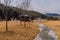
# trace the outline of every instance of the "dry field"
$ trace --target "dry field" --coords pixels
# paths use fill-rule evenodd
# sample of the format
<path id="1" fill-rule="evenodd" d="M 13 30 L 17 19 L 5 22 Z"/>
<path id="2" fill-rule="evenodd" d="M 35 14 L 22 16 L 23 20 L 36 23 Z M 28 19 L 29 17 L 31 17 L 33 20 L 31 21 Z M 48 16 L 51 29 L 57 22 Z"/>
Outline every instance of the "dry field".
<path id="1" fill-rule="evenodd" d="M 33 40 L 39 31 L 38 27 L 36 27 L 38 26 L 33 23 L 35 22 L 26 23 L 27 25 L 25 29 L 23 22 L 17 21 L 9 21 L 8 24 L 8 32 L 6 32 L 6 31 L 5 27 L 6 29 L 5 25 L 5 21 L 0 21 L 0 40 Z"/>
<path id="2" fill-rule="evenodd" d="M 44 20 L 46 21 L 42 20 L 39 22 L 47 26 L 55 32 L 58 38 L 58 40 L 60 40 L 60 21 L 48 21 Z"/>
<path id="3" fill-rule="evenodd" d="M 6 28 L 5 30 L 5 21 L 0 21 L 0 40 L 33 40 L 39 31 L 39 30 L 36 24 L 35 25 L 36 21 L 34 22 L 26 23 L 27 25 L 25 29 L 23 22 L 15 21 L 9 21 L 8 24 L 8 28 L 9 32 L 5 32 Z M 60 21 L 50 21 L 43 20 L 39 21 L 39 22 L 47 26 L 55 32 L 59 40 L 60 40 Z"/>

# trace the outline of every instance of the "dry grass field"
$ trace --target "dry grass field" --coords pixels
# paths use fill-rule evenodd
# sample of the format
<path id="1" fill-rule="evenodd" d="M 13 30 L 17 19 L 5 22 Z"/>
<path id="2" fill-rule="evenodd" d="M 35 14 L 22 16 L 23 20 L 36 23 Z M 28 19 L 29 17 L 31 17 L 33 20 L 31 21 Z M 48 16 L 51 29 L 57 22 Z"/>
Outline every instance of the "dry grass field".
<path id="1" fill-rule="evenodd" d="M 60 21 L 48 21 L 44 20 L 46 21 L 42 20 L 39 22 L 47 26 L 55 32 L 58 38 L 58 40 L 60 40 Z"/>
<path id="2" fill-rule="evenodd" d="M 6 31 L 5 26 L 5 21 L 0 21 L 0 40 L 33 40 L 36 36 L 39 31 L 39 29 L 35 23 L 36 23 L 36 21 L 34 22 L 26 23 L 27 25 L 25 29 L 23 22 L 15 21 L 9 21 L 8 24 L 8 28 L 9 32 L 4 32 Z M 50 21 L 42 20 L 39 22 L 47 26 L 54 31 L 55 31 L 56 34 L 59 40 L 60 40 L 60 21 Z"/>
<path id="3" fill-rule="evenodd" d="M 38 26 L 33 23 L 35 22 L 25 23 L 27 24 L 26 29 L 23 25 L 23 22 L 17 21 L 9 21 L 8 24 L 8 32 L 6 32 L 6 31 L 5 27 L 6 29 L 5 25 L 5 21 L 0 21 L 0 40 L 33 40 L 39 31 L 38 27 L 36 27 Z"/>

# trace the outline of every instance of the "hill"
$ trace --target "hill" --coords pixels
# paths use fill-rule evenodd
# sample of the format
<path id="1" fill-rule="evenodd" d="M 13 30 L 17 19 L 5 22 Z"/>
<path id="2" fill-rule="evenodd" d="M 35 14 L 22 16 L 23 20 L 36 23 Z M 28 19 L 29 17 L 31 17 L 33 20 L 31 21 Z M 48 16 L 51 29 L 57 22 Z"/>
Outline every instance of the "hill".
<path id="1" fill-rule="evenodd" d="M 7 12 L 8 14 L 7 15 L 8 19 L 13 18 L 19 18 L 19 16 L 25 14 L 23 15 L 28 15 L 35 18 L 40 17 L 42 17 L 40 16 L 44 14 L 34 11 L 25 10 L 14 7 L 11 7 L 7 6 Z M 0 15 L 1 19 L 5 19 L 4 14 L 6 15 L 6 6 L 5 6 L 2 4 L 0 4 Z"/>
<path id="2" fill-rule="evenodd" d="M 44 14 L 46 15 L 48 20 L 60 20 L 60 14 L 54 13 L 46 13 L 48 14 Z"/>
<path id="3" fill-rule="evenodd" d="M 60 16 L 60 14 L 54 13 L 47 13 L 46 16 Z"/>

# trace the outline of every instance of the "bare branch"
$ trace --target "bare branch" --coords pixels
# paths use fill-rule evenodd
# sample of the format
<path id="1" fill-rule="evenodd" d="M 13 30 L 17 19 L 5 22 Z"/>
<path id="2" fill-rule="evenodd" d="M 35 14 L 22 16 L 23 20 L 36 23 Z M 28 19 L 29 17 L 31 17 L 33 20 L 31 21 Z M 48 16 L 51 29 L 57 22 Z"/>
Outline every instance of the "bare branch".
<path id="1" fill-rule="evenodd" d="M 30 6 L 31 0 L 24 0 L 22 3 L 23 9 L 28 10 L 29 6 Z"/>
<path id="2" fill-rule="evenodd" d="M 7 6 L 11 4 L 12 2 L 12 0 L 4 0 L 4 5 Z"/>
<path id="3" fill-rule="evenodd" d="M 7 17 L 9 18 L 14 12 L 15 11 L 17 10 L 12 8 L 14 10 L 10 12 L 12 13 Z"/>
<path id="4" fill-rule="evenodd" d="M 22 2 L 17 4 L 17 7 L 21 9 L 28 10 L 30 6 L 30 4 L 32 0 L 23 0 Z"/>
<path id="5" fill-rule="evenodd" d="M 4 12 L 4 8 L 1 9 L 1 10 L 4 16 L 5 17 L 6 17 Z"/>
<path id="6" fill-rule="evenodd" d="M 9 0 L 8 6 L 9 5 L 12 3 L 12 0 Z"/>

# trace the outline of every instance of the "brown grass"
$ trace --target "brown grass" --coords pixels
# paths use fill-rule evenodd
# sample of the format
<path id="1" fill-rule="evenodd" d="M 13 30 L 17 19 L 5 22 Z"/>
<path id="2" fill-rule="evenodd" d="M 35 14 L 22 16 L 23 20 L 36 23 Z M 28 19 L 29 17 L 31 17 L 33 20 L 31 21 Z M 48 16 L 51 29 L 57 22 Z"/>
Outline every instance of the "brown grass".
<path id="1" fill-rule="evenodd" d="M 55 31 L 56 34 L 58 38 L 58 40 L 60 40 L 60 21 L 45 21 L 47 20 L 43 21 L 45 20 L 39 22 L 47 26 L 54 31 Z"/>
<path id="2" fill-rule="evenodd" d="M 5 26 L 5 21 L 0 21 L 0 40 L 33 40 L 37 34 L 39 30 L 37 26 L 37 25 L 34 24 L 34 22 L 26 23 L 27 24 L 26 29 L 23 25 L 23 22 L 15 21 L 16 22 L 12 21 L 9 21 L 8 24 L 8 30 L 10 31 L 6 32 L 4 31 L 6 31 Z"/>

